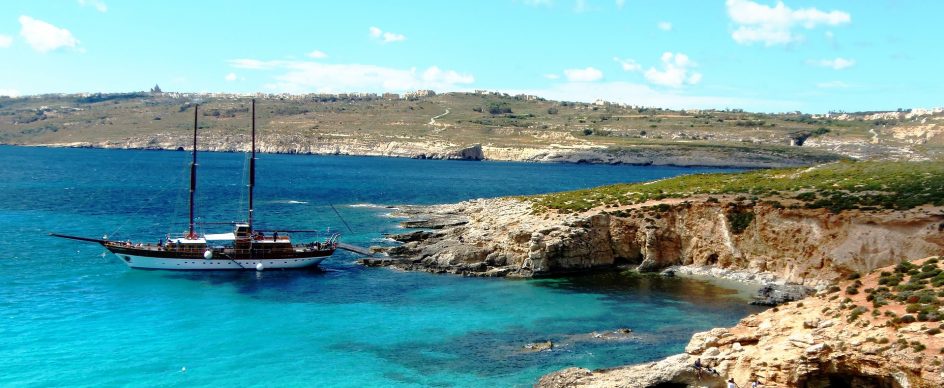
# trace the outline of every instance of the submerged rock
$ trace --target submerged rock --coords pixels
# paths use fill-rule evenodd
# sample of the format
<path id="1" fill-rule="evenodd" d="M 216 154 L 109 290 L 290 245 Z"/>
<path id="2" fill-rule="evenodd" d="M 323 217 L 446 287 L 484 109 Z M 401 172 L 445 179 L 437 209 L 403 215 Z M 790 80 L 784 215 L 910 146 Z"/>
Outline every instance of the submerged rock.
<path id="1" fill-rule="evenodd" d="M 532 352 L 545 351 L 553 349 L 555 345 L 552 341 L 548 340 L 548 341 L 539 342 L 526 344 L 523 348 L 524 350 Z"/>

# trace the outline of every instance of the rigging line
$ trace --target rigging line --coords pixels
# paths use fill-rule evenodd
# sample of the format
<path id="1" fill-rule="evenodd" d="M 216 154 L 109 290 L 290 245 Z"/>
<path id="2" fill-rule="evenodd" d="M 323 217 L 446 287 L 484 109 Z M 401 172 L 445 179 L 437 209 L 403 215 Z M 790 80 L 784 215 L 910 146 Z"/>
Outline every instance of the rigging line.
<path id="1" fill-rule="evenodd" d="M 221 253 L 222 256 L 224 257 L 228 260 L 234 263 L 238 266 L 243 269 L 247 269 L 247 268 L 237 261 L 232 258 L 231 256 Z M 250 258 L 251 260 L 251 256 L 250 254 Z"/>
<path id="2" fill-rule="evenodd" d="M 143 205 L 138 207 L 136 211 L 129 216 L 125 217 L 125 221 L 120 224 L 117 228 L 110 233 L 110 235 L 114 235 L 121 231 L 128 223 L 143 211 L 143 209 L 149 205 L 156 199 L 166 192 L 171 189 L 171 185 L 165 185 L 165 187 L 161 189 L 156 193 L 152 195 L 144 201 Z"/>
<path id="3" fill-rule="evenodd" d="M 167 228 L 164 232 L 168 235 L 179 232 L 174 230 L 173 221 L 178 219 L 178 213 L 184 201 L 184 197 L 188 194 L 186 190 L 179 187 L 175 189 L 176 194 L 174 197 L 174 204 L 173 211 L 165 216 L 168 218 L 166 222 Z M 181 161 L 181 163 L 177 178 L 173 181 L 176 183 L 184 181 L 184 177 L 189 173 L 189 164 L 185 161 Z"/>
<path id="4" fill-rule="evenodd" d="M 248 178 L 249 158 L 248 154 L 244 153 L 242 170 L 239 183 L 240 185 L 239 193 L 240 193 L 238 205 L 235 210 L 234 208 L 235 220 L 242 220 L 244 216 L 244 211 L 248 206 L 246 196 L 247 198 L 247 190 L 244 189 L 248 186 Z"/>
<path id="5" fill-rule="evenodd" d="M 329 206 L 333 209 L 335 213 L 349 231 L 349 232 L 353 234 L 354 233 L 352 229 L 334 206 L 333 204 L 329 204 Z"/>

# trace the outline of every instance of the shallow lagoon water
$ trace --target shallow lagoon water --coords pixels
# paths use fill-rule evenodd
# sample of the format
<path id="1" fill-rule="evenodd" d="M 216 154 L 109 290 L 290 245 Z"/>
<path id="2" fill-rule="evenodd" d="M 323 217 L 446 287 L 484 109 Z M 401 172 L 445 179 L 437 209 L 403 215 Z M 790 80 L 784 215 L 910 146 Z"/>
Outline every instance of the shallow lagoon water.
<path id="1" fill-rule="evenodd" d="M 313 386 L 529 386 L 542 374 L 568 366 L 599 368 L 651 360 L 681 351 L 692 333 L 717 326 L 728 326 L 755 310 L 735 293 L 701 281 L 610 273 L 555 279 L 521 280 L 467 278 L 358 267 L 354 255 L 339 252 L 318 270 L 247 272 L 171 272 L 130 270 L 99 246 L 49 238 L 48 231 L 97 237 L 107 233 L 112 239 L 153 239 L 185 229 L 187 153 L 176 152 L 0 147 L 0 206 L 0 226 L 6 235 L 0 245 L 0 385 Z M 382 205 L 445 203 L 480 197 L 537 193 L 711 171 L 693 168 L 437 161 L 380 158 L 260 155 L 257 200 L 259 223 L 288 228 L 327 228 L 344 232 L 344 241 L 361 245 L 382 244 L 384 232 L 398 232 L 397 222 Z M 243 218 L 245 155 L 206 153 L 201 154 L 197 211 L 203 221 L 228 221 Z M 591 339 L 589 333 L 632 327 L 634 339 L 609 341 Z M 550 339 L 559 345 L 549 352 L 522 352 L 523 344 Z M 329 206 L 333 204 L 353 231 L 349 230 Z"/>

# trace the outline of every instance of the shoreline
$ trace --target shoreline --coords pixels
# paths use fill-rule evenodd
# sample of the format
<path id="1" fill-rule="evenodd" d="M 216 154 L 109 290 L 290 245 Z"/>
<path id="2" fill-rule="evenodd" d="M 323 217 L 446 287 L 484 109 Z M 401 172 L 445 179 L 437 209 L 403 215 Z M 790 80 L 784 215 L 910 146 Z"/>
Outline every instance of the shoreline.
<path id="1" fill-rule="evenodd" d="M 706 159 L 701 162 L 685 163 L 681 161 L 691 156 L 681 152 L 674 156 L 665 157 L 651 150 L 651 148 L 665 147 L 667 149 L 680 146 L 673 144 L 661 144 L 657 145 L 646 145 L 649 149 L 642 151 L 653 153 L 649 158 L 645 155 L 622 156 L 618 154 L 627 150 L 585 150 L 569 153 L 564 150 L 549 148 L 520 148 L 519 151 L 538 150 L 547 154 L 537 153 L 545 157 L 490 157 L 480 149 L 475 157 L 456 156 L 476 145 L 427 154 L 372 153 L 364 152 L 319 152 L 290 150 L 286 151 L 268 151 L 263 149 L 256 152 L 263 154 L 320 156 L 385 157 L 426 160 L 449 160 L 479 162 L 542 163 L 555 164 L 579 164 L 671 167 L 684 168 L 712 168 L 737 170 L 750 169 L 779 168 L 815 165 L 824 162 L 817 160 L 804 160 L 800 158 L 783 158 L 780 162 L 763 160 L 753 161 L 733 161 L 723 158 L 712 158 L 710 163 Z M 87 143 L 15 144 L 0 143 L 0 146 L 21 147 L 117 150 L 164 151 L 182 152 L 188 148 L 155 146 L 139 147 L 111 146 Z M 246 152 L 239 149 L 197 148 L 201 152 L 235 153 Z M 770 151 L 763 148 L 756 148 L 760 152 Z M 503 151 L 496 154 L 508 154 Z M 699 149 L 692 149 L 692 154 Z"/>
<path id="2" fill-rule="evenodd" d="M 742 386 L 749 386 L 750 382 L 759 380 L 763 386 L 827 386 L 940 387 L 944 378 L 940 366 L 944 361 L 944 338 L 937 321 L 923 318 L 898 319 L 899 314 L 907 314 L 903 301 L 876 305 L 867 301 L 868 297 L 852 290 L 863 286 L 872 297 L 885 291 L 874 291 L 885 273 L 908 273 L 911 269 L 922 268 L 918 273 L 941 270 L 941 258 L 932 256 L 878 269 L 870 273 L 839 282 L 829 289 L 795 302 L 747 316 L 731 327 L 714 329 L 694 334 L 683 352 L 655 361 L 594 370 L 572 367 L 546 374 L 534 386 L 558 388 L 580 386 L 606 387 L 629 386 L 649 387 L 658 386 L 690 386 L 723 387 L 729 377 Z M 696 361 L 708 370 L 697 371 L 694 366 Z M 931 292 L 941 285 L 934 283 Z M 862 314 L 873 308 L 873 314 Z"/>

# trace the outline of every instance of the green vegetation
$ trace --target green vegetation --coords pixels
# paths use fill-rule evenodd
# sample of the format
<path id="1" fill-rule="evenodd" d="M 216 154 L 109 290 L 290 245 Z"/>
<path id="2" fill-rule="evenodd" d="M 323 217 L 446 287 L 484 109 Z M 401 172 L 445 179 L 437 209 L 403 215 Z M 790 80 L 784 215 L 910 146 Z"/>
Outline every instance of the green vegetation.
<path id="1" fill-rule="evenodd" d="M 869 289 L 866 299 L 872 302 L 875 308 L 891 304 L 904 304 L 907 314 L 893 319 L 895 323 L 909 323 L 917 321 L 934 322 L 944 319 L 939 310 L 944 304 L 940 293 L 944 290 L 944 271 L 938 258 L 933 258 L 926 261 L 920 267 L 910 262 L 902 262 L 895 267 L 894 272 L 880 272 L 878 281 L 881 286 L 874 289 Z M 940 332 L 940 328 L 935 328 L 933 333 L 929 330 L 929 334 L 936 334 Z"/>
<path id="2" fill-rule="evenodd" d="M 748 211 L 737 209 L 728 212 L 727 217 L 732 232 L 736 234 L 742 233 L 753 222 L 755 215 L 752 211 Z"/>
<path id="3" fill-rule="evenodd" d="M 598 206 L 627 205 L 668 198 L 682 198 L 697 195 L 737 194 L 779 198 L 791 198 L 800 202 L 794 205 L 809 208 L 824 208 L 836 212 L 849 209 L 908 209 L 925 204 L 944 205 L 944 163 L 934 162 L 838 162 L 809 168 L 759 170 L 741 173 L 688 175 L 649 183 L 619 184 L 588 189 L 527 197 L 539 211 L 550 209 L 567 212 L 587 210 Z"/>

